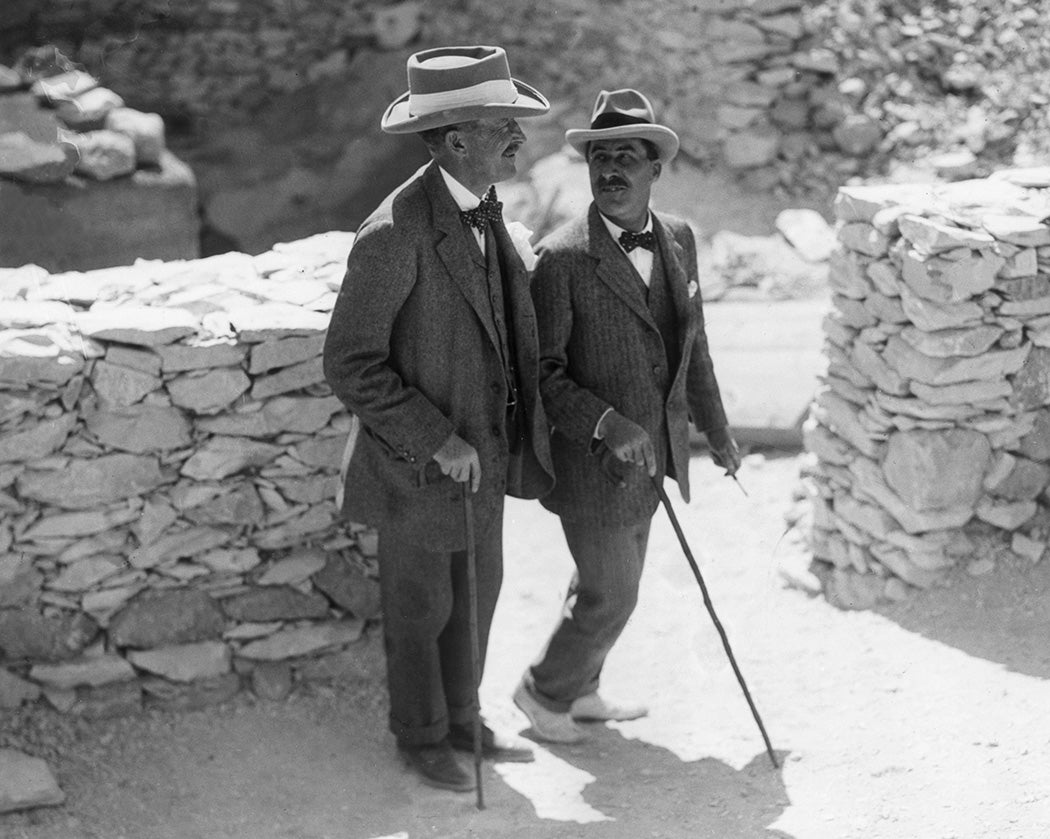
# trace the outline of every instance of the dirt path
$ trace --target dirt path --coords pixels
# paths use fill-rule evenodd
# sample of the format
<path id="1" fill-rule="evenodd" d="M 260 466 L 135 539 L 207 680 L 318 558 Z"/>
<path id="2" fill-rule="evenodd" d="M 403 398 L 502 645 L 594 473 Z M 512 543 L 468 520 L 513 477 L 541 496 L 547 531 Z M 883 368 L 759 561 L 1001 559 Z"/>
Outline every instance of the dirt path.
<path id="1" fill-rule="evenodd" d="M 783 585 L 774 569 L 798 468 L 793 458 L 751 456 L 739 476 L 751 495 L 747 499 L 703 458 L 693 462 L 696 499 L 676 505 L 748 684 L 784 765 L 774 771 L 665 517 L 657 515 L 638 611 L 607 664 L 605 690 L 650 704 L 649 718 L 613 727 L 592 726 L 593 739 L 578 747 L 537 747 L 537 763 L 486 769 L 487 810 L 478 813 L 472 798 L 423 788 L 397 764 L 385 725 L 381 651 L 374 641 L 364 648 L 360 674 L 336 688 L 312 688 L 279 705 L 240 699 L 222 709 L 75 725 L 62 717 L 48 718 L 64 747 L 52 764 L 70 800 L 61 808 L 0 818 L 0 836 L 9 839 L 419 839 L 426 837 L 633 839 L 752 839 L 1045 839 L 1050 833 L 1050 712 L 1050 561 L 1033 567 L 1011 565 L 979 579 L 960 575 L 950 587 L 878 612 L 842 612 Z M 556 520 L 535 504 L 512 502 L 507 514 L 507 578 L 495 625 L 482 699 L 491 721 L 516 732 L 526 725 L 508 697 L 555 621 L 571 567 Z"/>

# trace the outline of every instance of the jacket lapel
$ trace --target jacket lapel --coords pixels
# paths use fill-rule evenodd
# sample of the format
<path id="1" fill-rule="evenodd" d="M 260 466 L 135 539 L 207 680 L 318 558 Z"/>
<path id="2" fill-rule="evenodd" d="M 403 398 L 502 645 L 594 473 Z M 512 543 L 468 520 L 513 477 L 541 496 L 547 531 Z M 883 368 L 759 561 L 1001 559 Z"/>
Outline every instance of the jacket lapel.
<path id="1" fill-rule="evenodd" d="M 688 274 L 685 263 L 685 250 L 660 221 L 657 215 L 653 212 L 653 228 L 659 248 L 663 257 L 664 269 L 674 308 L 678 325 L 679 345 L 683 345 L 691 338 L 690 331 L 695 326 L 691 317 L 688 293 Z"/>
<path id="2" fill-rule="evenodd" d="M 626 256 L 610 235 L 595 205 L 592 203 L 588 215 L 588 254 L 598 262 L 595 268 L 596 275 L 618 295 L 628 307 L 654 329 L 658 328 L 642 292 L 643 287 Z"/>
<path id="3" fill-rule="evenodd" d="M 472 247 L 468 239 L 469 234 L 460 218 L 458 208 L 447 188 L 435 162 L 425 169 L 423 177 L 424 188 L 431 204 L 435 238 L 434 247 L 448 274 L 476 313 L 494 346 L 498 348 L 500 344 L 491 316 L 491 309 L 484 284 L 478 281 L 478 268 L 486 270 L 485 261 L 478 247 Z"/>

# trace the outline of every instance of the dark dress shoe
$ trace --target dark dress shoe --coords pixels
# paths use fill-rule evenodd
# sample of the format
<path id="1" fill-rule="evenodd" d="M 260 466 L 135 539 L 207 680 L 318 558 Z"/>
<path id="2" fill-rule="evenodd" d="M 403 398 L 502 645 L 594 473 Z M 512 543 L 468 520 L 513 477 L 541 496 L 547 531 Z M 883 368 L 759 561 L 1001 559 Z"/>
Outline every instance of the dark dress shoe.
<path id="1" fill-rule="evenodd" d="M 482 725 L 481 752 L 483 758 L 498 762 L 532 762 L 535 758 L 533 753 L 530 749 L 514 745 L 507 739 L 495 733 L 487 725 Z M 473 753 L 473 731 L 472 726 L 450 725 L 448 739 L 453 749 L 465 752 Z"/>
<path id="2" fill-rule="evenodd" d="M 439 743 L 433 744 L 406 746 L 399 744 L 398 749 L 409 768 L 413 770 L 426 785 L 436 788 L 458 792 L 469 792 L 475 788 L 475 780 L 473 775 L 465 770 L 459 763 L 448 740 L 444 740 Z"/>

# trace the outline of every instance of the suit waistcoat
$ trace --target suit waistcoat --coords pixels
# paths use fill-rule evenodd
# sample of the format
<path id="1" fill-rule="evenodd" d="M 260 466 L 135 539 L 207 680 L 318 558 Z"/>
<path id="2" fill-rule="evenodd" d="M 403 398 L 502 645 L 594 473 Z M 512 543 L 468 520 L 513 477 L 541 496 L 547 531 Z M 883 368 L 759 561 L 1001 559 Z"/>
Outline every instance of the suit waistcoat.
<path id="1" fill-rule="evenodd" d="M 667 365 L 667 385 L 669 389 L 679 363 L 678 332 L 676 321 L 676 316 L 664 266 L 664 261 L 658 246 L 654 252 L 653 264 L 647 296 L 647 303 L 659 331 L 664 347 Z"/>

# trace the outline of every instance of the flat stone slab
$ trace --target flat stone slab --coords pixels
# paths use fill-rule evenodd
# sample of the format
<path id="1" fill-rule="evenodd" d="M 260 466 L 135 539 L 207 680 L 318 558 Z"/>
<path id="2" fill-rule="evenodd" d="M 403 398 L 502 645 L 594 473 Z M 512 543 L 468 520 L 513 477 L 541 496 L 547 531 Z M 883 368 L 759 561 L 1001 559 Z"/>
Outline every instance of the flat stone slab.
<path id="1" fill-rule="evenodd" d="M 181 338 L 196 334 L 199 328 L 199 322 L 193 314 L 183 309 L 139 306 L 122 306 L 108 309 L 100 309 L 78 314 L 76 322 L 83 334 L 98 339 L 151 347 L 173 343 Z"/>
<path id="2" fill-rule="evenodd" d="M 0 813 L 29 809 L 44 806 L 53 806 L 61 804 L 65 801 L 65 794 L 58 785 L 45 760 L 27 755 L 12 749 L 0 749 Z"/>
<path id="3" fill-rule="evenodd" d="M 50 471 L 28 470 L 18 477 L 17 483 L 20 495 L 38 501 L 67 509 L 88 509 L 114 501 L 147 494 L 165 481 L 155 458 L 121 453 L 103 456 L 92 460 L 75 460 L 65 469 Z"/>

